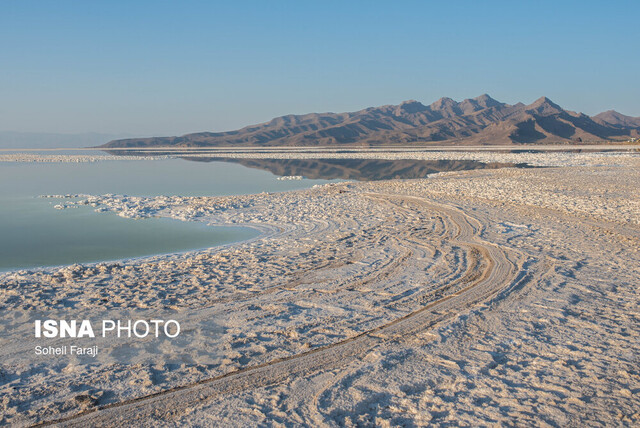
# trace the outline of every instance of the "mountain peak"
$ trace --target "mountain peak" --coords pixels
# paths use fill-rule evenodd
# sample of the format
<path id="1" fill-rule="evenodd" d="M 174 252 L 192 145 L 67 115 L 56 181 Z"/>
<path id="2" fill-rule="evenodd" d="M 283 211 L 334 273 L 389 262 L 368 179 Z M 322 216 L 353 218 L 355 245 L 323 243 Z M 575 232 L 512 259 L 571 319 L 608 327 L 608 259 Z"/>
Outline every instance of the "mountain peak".
<path id="1" fill-rule="evenodd" d="M 542 96 L 535 101 L 531 104 L 532 107 L 536 106 L 535 107 L 543 105 L 549 105 L 557 107 L 560 107 L 552 101 L 547 97 L 546 96 Z"/>
<path id="2" fill-rule="evenodd" d="M 396 112 L 399 113 L 406 113 L 411 114 L 426 110 L 428 108 L 421 103 L 415 100 L 408 100 L 403 102 L 397 107 Z"/>
<path id="3" fill-rule="evenodd" d="M 494 99 L 489 95 L 485 93 L 481 95 L 474 98 L 473 99 L 479 102 L 482 101 L 497 101 Z"/>
<path id="4" fill-rule="evenodd" d="M 563 112 L 564 110 L 558 105 L 545 96 L 542 96 L 527 107 L 527 110 L 531 111 L 535 111 L 536 113 L 543 114 L 551 114 Z"/>
<path id="5" fill-rule="evenodd" d="M 595 115 L 593 118 L 597 122 L 619 127 L 620 126 L 624 127 L 639 128 L 640 126 L 640 117 L 636 118 L 622 114 L 612 109 Z"/>
<path id="6" fill-rule="evenodd" d="M 493 98 L 486 93 L 472 99 L 477 102 L 481 107 L 488 108 L 503 104 Z"/>
<path id="7" fill-rule="evenodd" d="M 463 114 L 462 110 L 459 103 L 452 99 L 447 97 L 443 97 L 438 100 L 430 105 L 429 108 L 431 111 L 442 117 L 448 118 L 456 116 Z"/>
<path id="8" fill-rule="evenodd" d="M 447 97 L 441 97 L 440 99 L 433 103 L 433 104 L 452 105 L 457 104 L 457 102 L 451 98 Z"/>
<path id="9" fill-rule="evenodd" d="M 451 109 L 457 106 L 458 104 L 456 101 L 448 97 L 443 97 L 431 104 L 430 107 L 434 110 L 446 110 Z"/>

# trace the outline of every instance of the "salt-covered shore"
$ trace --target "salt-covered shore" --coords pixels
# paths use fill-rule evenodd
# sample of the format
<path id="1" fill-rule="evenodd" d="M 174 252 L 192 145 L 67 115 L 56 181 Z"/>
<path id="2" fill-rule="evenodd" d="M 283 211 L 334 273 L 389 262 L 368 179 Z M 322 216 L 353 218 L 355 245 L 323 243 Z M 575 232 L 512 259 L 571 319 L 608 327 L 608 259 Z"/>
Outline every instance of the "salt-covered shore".
<path id="1" fill-rule="evenodd" d="M 370 151 L 346 151 L 317 153 L 301 152 L 270 152 L 264 153 L 229 151 L 218 151 L 214 153 L 192 153 L 171 156 L 185 156 L 191 159 L 205 159 L 215 157 L 219 158 L 254 159 L 367 159 L 390 160 L 423 160 L 427 161 L 454 160 L 476 161 L 487 163 L 498 163 L 527 164 L 533 166 L 589 166 L 612 163 L 612 159 L 630 156 L 640 156 L 640 148 L 635 145 L 609 152 L 591 152 L 587 151 L 576 153 L 569 150 L 561 151 L 539 151 L 522 149 L 505 152 L 444 150 L 440 151 L 392 151 L 388 150 Z"/>
<path id="2" fill-rule="evenodd" d="M 482 170 L 439 174 L 428 179 L 329 184 L 295 192 L 227 197 L 169 197 L 85 196 L 67 205 L 87 204 L 128 217 L 162 216 L 220 224 L 250 224 L 269 232 L 259 239 L 222 248 L 124 261 L 0 274 L 0 308 L 4 314 L 30 309 L 185 308 L 209 312 L 221 325 L 216 364 L 104 365 L 92 368 L 75 364 L 1 365 L 1 423 L 23 425 L 69 417 L 68 425 L 258 425 L 267 423 L 324 425 L 505 424 L 565 426 L 569 424 L 632 425 L 640 423 L 640 298 L 640 201 L 635 183 L 640 183 L 640 158 L 634 155 L 578 153 L 553 158 L 562 168 Z M 124 402 L 95 412 L 95 408 Z"/>
<path id="3" fill-rule="evenodd" d="M 169 156 L 124 156 L 106 155 L 88 154 L 84 155 L 64 154 L 49 154 L 23 153 L 0 153 L 0 162 L 42 163 L 88 163 L 104 161 L 133 161 L 152 160 L 167 159 Z"/>
<path id="4" fill-rule="evenodd" d="M 312 151 L 308 150 L 286 151 L 273 149 L 197 149 L 189 148 L 166 150 L 120 150 L 120 155 L 86 154 L 81 155 L 28 153 L 16 153 L 0 154 L 0 162 L 52 162 L 77 163 L 122 160 L 155 160 L 185 157 L 191 159 L 228 158 L 237 159 L 350 159 L 407 160 L 423 160 L 427 161 L 456 160 L 475 161 L 489 163 L 527 164 L 533 166 L 591 166 L 603 163 L 610 164 L 617 157 L 640 156 L 640 145 L 628 145 L 626 146 L 584 146 L 584 148 L 562 146 L 554 147 L 539 146 L 537 150 L 527 148 L 483 147 L 482 150 L 462 151 L 454 147 L 428 150 L 420 149 L 398 151 L 389 149 L 367 150 L 328 150 Z"/>

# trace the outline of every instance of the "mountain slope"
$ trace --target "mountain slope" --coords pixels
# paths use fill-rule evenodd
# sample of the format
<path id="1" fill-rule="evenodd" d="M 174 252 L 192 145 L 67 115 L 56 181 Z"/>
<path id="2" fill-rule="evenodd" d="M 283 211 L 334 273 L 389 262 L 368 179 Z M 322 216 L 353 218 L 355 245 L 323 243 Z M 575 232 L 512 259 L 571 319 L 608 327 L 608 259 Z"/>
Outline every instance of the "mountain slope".
<path id="1" fill-rule="evenodd" d="M 624 115 L 614 110 L 609 110 L 593 117 L 594 121 L 600 124 L 607 126 L 612 126 L 622 128 L 640 128 L 640 117 L 633 117 Z"/>
<path id="2" fill-rule="evenodd" d="M 626 116 L 618 115 L 630 120 L 614 119 L 604 113 L 593 119 L 586 115 L 565 110 L 544 96 L 528 106 L 521 103 L 513 105 L 502 103 L 485 94 L 478 97 L 458 102 L 449 98 L 443 98 L 427 106 L 415 100 L 406 101 L 398 105 L 388 105 L 347 113 L 317 113 L 281 116 L 265 123 L 250 126 L 231 132 L 204 132 L 175 137 L 138 138 L 112 141 L 102 146 L 109 148 L 174 146 L 187 147 L 228 146 L 327 146 L 351 144 L 372 145 L 426 143 L 449 144 L 492 144 L 545 143 L 575 141 L 623 140 L 640 133 L 640 124 Z"/>

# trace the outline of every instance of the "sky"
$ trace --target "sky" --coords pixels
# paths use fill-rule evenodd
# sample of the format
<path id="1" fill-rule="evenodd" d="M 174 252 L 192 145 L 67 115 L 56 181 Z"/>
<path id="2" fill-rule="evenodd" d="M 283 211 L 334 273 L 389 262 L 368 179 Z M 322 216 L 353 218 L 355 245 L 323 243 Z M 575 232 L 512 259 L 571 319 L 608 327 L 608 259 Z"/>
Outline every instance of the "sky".
<path id="1" fill-rule="evenodd" d="M 71 133 L 90 132 L 144 136 L 179 135 L 191 132 L 231 130 L 286 114 L 351 111 L 413 99 L 428 104 L 444 96 L 460 100 L 486 93 L 505 103 L 530 103 L 544 95 L 565 108 L 592 115 L 610 108 L 631 116 L 640 116 L 640 2 L 636 1 L 286 1 L 64 1 L 3 0 L 0 4 L 0 131 Z"/>

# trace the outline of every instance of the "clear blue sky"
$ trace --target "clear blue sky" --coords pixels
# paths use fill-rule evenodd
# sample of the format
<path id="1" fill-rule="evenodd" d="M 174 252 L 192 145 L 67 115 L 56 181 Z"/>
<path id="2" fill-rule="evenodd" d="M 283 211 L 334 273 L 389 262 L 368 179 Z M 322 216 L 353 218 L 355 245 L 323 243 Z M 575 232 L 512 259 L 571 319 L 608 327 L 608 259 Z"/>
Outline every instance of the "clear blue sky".
<path id="1" fill-rule="evenodd" d="M 427 104 L 445 95 L 459 100 L 487 93 L 501 101 L 530 103 L 544 94 L 565 108 L 592 114 L 612 108 L 629 115 L 640 116 L 640 2 L 636 1 L 384 1 L 227 1 L 51 1 L 7 0 L 0 2 L 0 130 L 54 132 L 98 132 L 146 135 L 173 135 L 206 130 L 229 130 L 284 114 L 329 111 L 347 111 L 415 99 Z"/>

